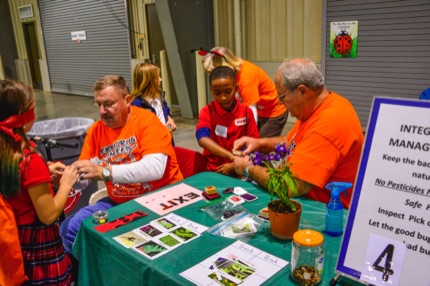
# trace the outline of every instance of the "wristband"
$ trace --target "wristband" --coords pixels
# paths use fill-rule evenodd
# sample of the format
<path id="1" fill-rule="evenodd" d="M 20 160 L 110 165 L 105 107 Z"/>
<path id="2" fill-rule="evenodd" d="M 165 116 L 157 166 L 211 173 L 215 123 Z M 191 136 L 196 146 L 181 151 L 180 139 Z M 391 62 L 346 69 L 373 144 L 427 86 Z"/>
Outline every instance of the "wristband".
<path id="1" fill-rule="evenodd" d="M 249 170 L 252 165 L 253 167 L 253 163 L 249 163 L 251 164 L 248 164 L 246 168 L 244 170 L 244 174 L 247 179 L 251 178 L 250 177 L 250 175 Z"/>

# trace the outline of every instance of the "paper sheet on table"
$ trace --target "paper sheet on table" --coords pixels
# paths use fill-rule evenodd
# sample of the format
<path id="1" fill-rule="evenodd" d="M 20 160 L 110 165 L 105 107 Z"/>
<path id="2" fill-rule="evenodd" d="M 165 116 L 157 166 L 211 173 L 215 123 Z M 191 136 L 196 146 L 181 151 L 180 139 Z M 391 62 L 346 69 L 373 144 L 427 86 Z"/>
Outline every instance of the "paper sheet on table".
<path id="1" fill-rule="evenodd" d="M 200 237 L 202 233 L 208 229 L 208 227 L 186 219 L 173 213 L 171 213 L 163 217 L 158 218 L 145 225 L 139 227 L 122 235 L 112 238 L 127 248 L 131 248 L 140 254 L 151 260 L 155 259 L 168 253 L 178 247 Z M 130 246 L 133 242 L 134 246 Z"/>
<path id="2" fill-rule="evenodd" d="M 267 280 L 289 264 L 289 262 L 270 254 L 260 250 L 246 243 L 237 241 L 231 245 L 183 272 L 180 275 L 195 284 L 203 286 L 216 285 L 241 285 L 254 286 L 263 284 Z"/>
<path id="3" fill-rule="evenodd" d="M 161 191 L 154 192 L 154 193 L 139 197 L 135 201 L 139 203 L 145 207 L 153 211 L 159 215 L 164 215 L 200 200 L 204 197 L 202 195 L 202 191 L 183 183 L 167 188 Z"/>

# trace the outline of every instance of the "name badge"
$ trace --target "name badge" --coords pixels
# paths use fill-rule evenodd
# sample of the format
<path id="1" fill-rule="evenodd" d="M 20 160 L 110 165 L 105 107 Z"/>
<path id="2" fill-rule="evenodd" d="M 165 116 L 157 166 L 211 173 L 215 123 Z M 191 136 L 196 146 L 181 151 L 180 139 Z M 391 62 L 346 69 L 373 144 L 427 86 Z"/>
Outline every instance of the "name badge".
<path id="1" fill-rule="evenodd" d="M 235 119 L 235 125 L 237 126 L 241 126 L 246 125 L 246 117 L 242 117 L 244 118 L 239 118 Z"/>
<path id="2" fill-rule="evenodd" d="M 216 125 L 215 132 L 216 135 L 224 138 L 227 138 L 227 130 L 228 130 L 226 126 Z"/>

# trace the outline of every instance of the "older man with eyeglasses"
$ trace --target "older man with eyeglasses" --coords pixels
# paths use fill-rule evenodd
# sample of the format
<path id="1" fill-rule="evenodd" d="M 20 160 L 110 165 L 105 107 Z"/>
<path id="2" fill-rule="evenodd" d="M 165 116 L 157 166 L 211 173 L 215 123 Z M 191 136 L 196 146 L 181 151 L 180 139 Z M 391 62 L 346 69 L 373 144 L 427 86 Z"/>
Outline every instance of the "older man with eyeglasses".
<path id="1" fill-rule="evenodd" d="M 66 219 L 61 225 L 61 234 L 67 252 L 71 252 L 73 243 L 83 219 L 92 215 L 95 211 L 104 210 L 183 179 L 177 161 L 175 153 L 171 144 L 172 135 L 162 124 L 156 115 L 149 111 L 131 105 L 131 96 L 126 81 L 120 76 L 115 75 L 103 77 L 96 82 L 94 88 L 94 104 L 98 109 L 101 119 L 88 129 L 79 160 L 72 164 L 82 176 L 74 187 L 78 189 L 84 189 L 89 180 L 101 180 L 105 182 L 109 196 L 100 200 L 94 205 L 82 208 L 74 215 Z"/>
<path id="2" fill-rule="evenodd" d="M 278 99 L 286 106 L 291 116 L 297 119 L 296 123 L 286 136 L 259 139 L 244 137 L 234 142 L 234 150 L 240 150 L 244 156 L 254 151 L 269 152 L 274 151 L 276 143 L 285 142 L 291 152 L 287 159 L 291 164 L 291 169 L 297 181 L 298 195 L 305 195 L 312 199 L 326 203 L 330 197 L 330 192 L 324 188 L 327 183 L 335 181 L 349 182 L 354 183 L 360 159 L 364 139 L 361 125 L 356 112 L 350 102 L 345 98 L 326 89 L 322 73 L 314 62 L 305 58 L 297 58 L 284 61 L 279 68 L 275 76 L 275 83 L 278 94 Z M 251 165 L 248 156 L 234 158 L 235 171 L 240 175 L 245 174 L 260 185 L 267 189 L 267 182 L 269 177 L 266 167 Z M 344 206 L 349 207 L 350 198 L 342 195 L 341 199 Z M 347 191 L 351 195 L 352 189 Z M 295 196 L 291 192 L 289 196 Z"/>

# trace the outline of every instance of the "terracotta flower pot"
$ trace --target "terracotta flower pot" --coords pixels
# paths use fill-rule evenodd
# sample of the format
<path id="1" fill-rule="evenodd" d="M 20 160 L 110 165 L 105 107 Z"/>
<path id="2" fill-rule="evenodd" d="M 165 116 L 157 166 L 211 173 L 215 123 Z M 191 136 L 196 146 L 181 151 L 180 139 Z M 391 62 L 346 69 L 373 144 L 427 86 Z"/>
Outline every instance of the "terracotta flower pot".
<path id="1" fill-rule="evenodd" d="M 293 201 L 297 208 L 296 212 L 290 213 L 280 213 L 276 212 L 271 209 L 271 205 L 275 205 L 280 200 L 274 200 L 268 204 L 269 217 L 270 225 L 270 230 L 273 236 L 279 239 L 284 239 L 284 240 L 293 238 L 293 234 L 298 230 L 302 208 L 301 204 L 296 201 Z"/>

